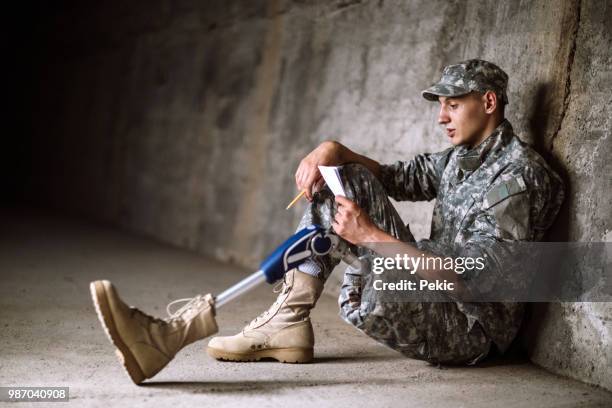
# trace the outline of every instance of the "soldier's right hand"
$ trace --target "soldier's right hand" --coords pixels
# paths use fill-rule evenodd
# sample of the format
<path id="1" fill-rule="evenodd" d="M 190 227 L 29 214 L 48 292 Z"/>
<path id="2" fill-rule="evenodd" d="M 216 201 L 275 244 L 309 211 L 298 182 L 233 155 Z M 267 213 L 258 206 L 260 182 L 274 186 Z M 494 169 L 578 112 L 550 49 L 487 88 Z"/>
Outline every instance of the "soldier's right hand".
<path id="1" fill-rule="evenodd" d="M 300 191 L 305 191 L 305 195 L 308 200 L 312 202 L 314 192 L 318 192 L 324 184 L 324 181 L 317 166 L 321 165 L 328 166 L 337 166 L 343 164 L 342 159 L 342 153 L 344 146 L 338 142 L 330 141 L 325 141 L 316 148 L 305 157 L 301 161 L 295 174 L 295 179 L 297 187 Z"/>

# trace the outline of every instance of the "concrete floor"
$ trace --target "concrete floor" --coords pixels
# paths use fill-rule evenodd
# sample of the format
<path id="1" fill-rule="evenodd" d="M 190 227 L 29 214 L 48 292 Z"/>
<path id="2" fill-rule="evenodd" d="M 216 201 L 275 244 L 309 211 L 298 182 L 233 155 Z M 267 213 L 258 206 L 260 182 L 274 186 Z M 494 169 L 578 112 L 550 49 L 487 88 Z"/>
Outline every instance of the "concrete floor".
<path id="1" fill-rule="evenodd" d="M 166 302 L 201 292 L 217 293 L 251 271 L 213 261 L 195 254 L 96 224 L 34 212 L 3 211 L 0 215 L 0 325 L 0 386 L 70 386 L 70 405 L 79 406 L 216 406 L 354 406 L 479 407 L 612 407 L 612 393 L 553 375 L 525 361 L 497 360 L 480 367 L 439 369 L 423 362 L 407 359 L 368 338 L 339 319 L 334 297 L 324 295 L 313 315 L 317 340 L 314 364 L 288 365 L 271 362 L 243 363 L 216 362 L 205 354 L 206 340 L 190 345 L 164 370 L 143 386 L 134 386 L 121 368 L 97 320 L 89 297 L 88 284 L 91 280 L 106 278 L 114 282 L 127 302 L 153 314 L 164 315 Z M 219 334 L 233 334 L 266 307 L 275 298 L 269 286 L 264 286 L 218 312 Z"/>

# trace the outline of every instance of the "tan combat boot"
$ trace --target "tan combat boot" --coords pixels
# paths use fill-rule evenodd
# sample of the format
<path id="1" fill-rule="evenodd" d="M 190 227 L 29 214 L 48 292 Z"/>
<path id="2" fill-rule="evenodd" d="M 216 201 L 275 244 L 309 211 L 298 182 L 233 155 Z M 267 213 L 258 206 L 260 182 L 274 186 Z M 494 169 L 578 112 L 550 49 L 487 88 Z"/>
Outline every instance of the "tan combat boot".
<path id="1" fill-rule="evenodd" d="M 271 307 L 243 328 L 241 332 L 233 336 L 223 337 L 216 337 L 210 340 L 208 347 L 208 354 L 216 359 L 236 361 L 256 361 L 262 358 L 272 358 L 282 362 L 293 363 L 304 363 L 313 361 L 314 334 L 309 315 L 310 311 L 314 306 L 323 289 L 323 282 L 317 278 L 294 269 L 286 273 L 281 291 L 277 299 Z"/>
<path id="2" fill-rule="evenodd" d="M 154 376 L 171 361 L 178 351 L 187 345 L 217 332 L 218 328 L 215 320 L 214 303 L 211 295 L 199 295 L 191 299 L 181 299 L 190 301 L 166 319 L 160 319 L 150 316 L 135 308 L 127 306 L 119 297 L 113 285 L 107 280 L 91 282 L 90 287 L 92 297 L 99 319 L 109 338 L 116 347 L 116 353 L 127 372 L 135 384 L 139 384 L 146 379 Z"/>

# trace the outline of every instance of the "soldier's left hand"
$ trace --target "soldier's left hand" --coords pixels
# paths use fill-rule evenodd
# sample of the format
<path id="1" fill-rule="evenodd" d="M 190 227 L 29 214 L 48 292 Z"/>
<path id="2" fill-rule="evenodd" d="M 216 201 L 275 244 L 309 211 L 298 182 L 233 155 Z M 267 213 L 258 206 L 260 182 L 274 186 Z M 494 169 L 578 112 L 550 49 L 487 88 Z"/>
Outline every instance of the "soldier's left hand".
<path id="1" fill-rule="evenodd" d="M 356 203 L 342 196 L 335 196 L 336 203 L 339 205 L 333 221 L 332 226 L 334 230 L 339 236 L 353 244 L 364 242 L 368 242 L 373 232 L 378 229 L 366 212 L 361 209 Z"/>

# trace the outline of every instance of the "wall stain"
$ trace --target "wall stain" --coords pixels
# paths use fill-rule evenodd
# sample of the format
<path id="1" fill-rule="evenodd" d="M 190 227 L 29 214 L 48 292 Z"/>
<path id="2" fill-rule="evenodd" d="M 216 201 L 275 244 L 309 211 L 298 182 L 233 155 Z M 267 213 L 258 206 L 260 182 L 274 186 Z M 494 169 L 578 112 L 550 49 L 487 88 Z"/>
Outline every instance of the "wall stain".
<path id="1" fill-rule="evenodd" d="M 262 207 L 266 205 L 263 192 L 265 174 L 270 142 L 269 121 L 273 99 L 278 82 L 281 63 L 282 31 L 283 26 L 282 15 L 279 11 L 279 0 L 267 0 L 267 22 L 268 26 L 265 36 L 262 60 L 257 68 L 256 81 L 252 105 L 254 110 L 249 114 L 246 130 L 244 151 L 246 162 L 238 164 L 248 169 L 244 191 L 240 201 L 236 221 L 231 235 L 234 239 L 234 249 L 241 257 L 245 254 L 253 254 L 253 242 L 257 236 L 260 225 L 265 223 L 258 222 L 259 216 L 262 212 Z"/>
<path id="2" fill-rule="evenodd" d="M 564 94 L 561 112 L 557 126 L 551 138 L 549 146 L 549 150 L 552 151 L 554 146 L 554 142 L 560 131 L 568 109 L 571 91 L 571 76 L 577 44 L 578 35 L 580 26 L 582 0 L 577 2 L 575 14 L 575 20 L 573 23 L 571 38 L 571 47 L 567 59 L 567 65 Z"/>

